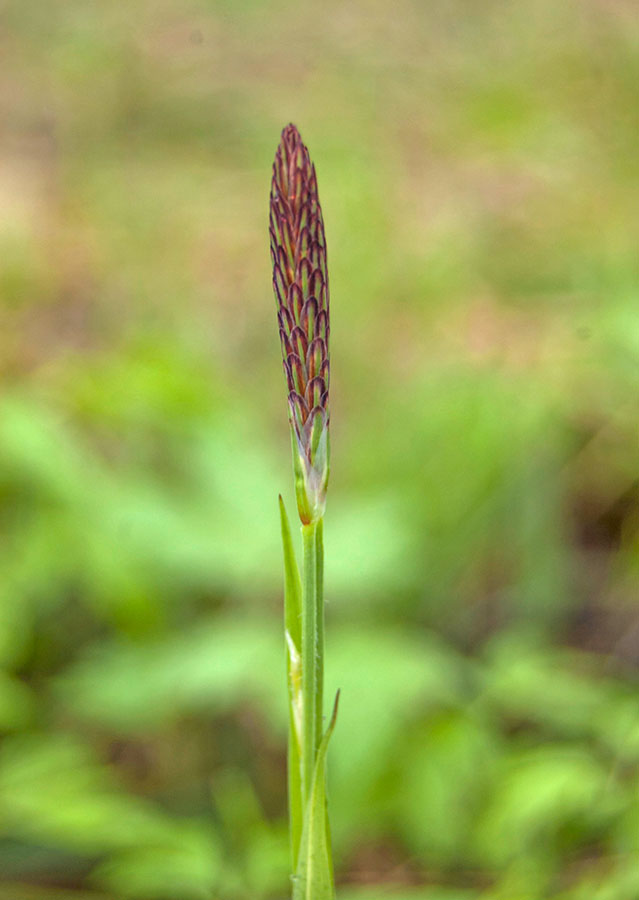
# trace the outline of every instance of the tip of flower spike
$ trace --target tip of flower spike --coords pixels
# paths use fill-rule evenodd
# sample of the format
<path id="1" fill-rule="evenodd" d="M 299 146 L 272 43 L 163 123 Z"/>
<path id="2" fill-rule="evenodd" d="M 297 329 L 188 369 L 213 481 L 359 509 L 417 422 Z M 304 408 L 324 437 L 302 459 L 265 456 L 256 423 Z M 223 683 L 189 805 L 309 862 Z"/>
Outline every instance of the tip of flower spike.
<path id="1" fill-rule="evenodd" d="M 301 138 L 300 133 L 298 129 L 294 123 L 289 122 L 282 131 L 282 137 L 294 137 Z"/>

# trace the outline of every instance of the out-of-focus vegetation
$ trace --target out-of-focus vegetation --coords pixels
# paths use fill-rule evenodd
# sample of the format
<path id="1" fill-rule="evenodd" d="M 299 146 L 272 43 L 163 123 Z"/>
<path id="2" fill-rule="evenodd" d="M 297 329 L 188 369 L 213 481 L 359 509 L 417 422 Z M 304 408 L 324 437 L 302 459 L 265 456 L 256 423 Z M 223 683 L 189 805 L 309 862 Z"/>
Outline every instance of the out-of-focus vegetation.
<path id="1" fill-rule="evenodd" d="M 639 532 L 637 415 L 639 410 L 639 16 L 632 0 L 420 3 L 416 0 L 311 3 L 184 0 L 4 2 L 0 4 L 0 361 L 0 860 L 1 900 L 271 900 L 286 897 L 285 704 L 277 491 L 291 500 L 288 431 L 269 274 L 267 204 L 271 160 L 283 124 L 297 122 L 317 164 L 328 237 L 332 284 L 333 472 L 326 526 L 329 690 L 342 687 L 341 712 L 330 755 L 331 806 L 341 900 L 635 900 L 639 893 Z"/>

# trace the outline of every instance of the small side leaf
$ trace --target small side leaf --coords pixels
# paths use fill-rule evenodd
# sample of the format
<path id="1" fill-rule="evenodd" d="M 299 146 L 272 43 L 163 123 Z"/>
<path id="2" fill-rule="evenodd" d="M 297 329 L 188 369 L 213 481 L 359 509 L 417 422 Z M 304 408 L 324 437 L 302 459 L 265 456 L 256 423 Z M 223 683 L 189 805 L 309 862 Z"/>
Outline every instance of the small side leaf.
<path id="1" fill-rule="evenodd" d="M 302 592 L 301 579 L 293 545 L 290 526 L 283 500 L 280 494 L 279 501 L 285 576 L 285 629 L 299 652 L 301 645 L 301 596 Z"/>
<path id="2" fill-rule="evenodd" d="M 288 761 L 288 788 L 291 860 L 292 871 L 296 871 L 299 852 L 303 820 L 303 808 L 300 753 L 302 720 L 301 667 L 301 580 L 294 551 L 290 527 L 283 501 L 280 495 L 279 500 L 285 575 L 285 631 L 287 650 L 287 673 L 289 720 Z"/>
<path id="3" fill-rule="evenodd" d="M 339 699 L 339 690 L 336 696 L 331 720 L 318 749 L 311 793 L 305 815 L 301 841 L 299 860 L 293 888 L 293 900 L 334 900 L 335 896 L 332 859 L 326 802 L 325 768 L 328 745 L 336 723 Z"/>

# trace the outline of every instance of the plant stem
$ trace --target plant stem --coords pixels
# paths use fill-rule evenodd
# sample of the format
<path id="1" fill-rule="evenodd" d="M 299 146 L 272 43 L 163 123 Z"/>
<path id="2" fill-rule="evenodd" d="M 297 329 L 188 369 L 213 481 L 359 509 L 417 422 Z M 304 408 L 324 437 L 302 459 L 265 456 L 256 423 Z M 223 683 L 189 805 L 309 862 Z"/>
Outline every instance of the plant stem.
<path id="1" fill-rule="evenodd" d="M 302 678 L 303 712 L 302 785 L 304 801 L 308 803 L 311 791 L 317 752 L 322 734 L 323 666 L 323 623 L 324 619 L 323 596 L 323 543 L 322 539 L 323 525 L 321 521 L 302 526 L 303 546 L 302 617 Z"/>
<path id="2" fill-rule="evenodd" d="M 323 535 L 323 517 L 317 522 L 316 537 L 316 592 L 315 590 L 317 630 L 316 664 L 317 668 L 316 689 L 316 739 L 318 749 L 321 742 L 324 730 L 323 715 L 324 660 L 324 625 L 325 617 L 324 594 L 324 558 Z"/>

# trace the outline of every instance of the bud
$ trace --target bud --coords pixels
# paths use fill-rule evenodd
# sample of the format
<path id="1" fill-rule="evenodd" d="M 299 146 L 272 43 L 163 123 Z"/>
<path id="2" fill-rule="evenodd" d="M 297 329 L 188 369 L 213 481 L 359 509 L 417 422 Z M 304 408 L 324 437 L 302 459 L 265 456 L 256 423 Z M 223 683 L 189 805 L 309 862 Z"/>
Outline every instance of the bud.
<path id="1" fill-rule="evenodd" d="M 270 201 L 270 236 L 274 289 L 278 310 L 278 321 L 287 386 L 298 511 L 303 525 L 315 522 L 323 516 L 329 470 L 329 297 L 324 226 L 318 196 L 315 169 L 296 127 L 290 123 L 283 131 L 274 162 Z"/>

